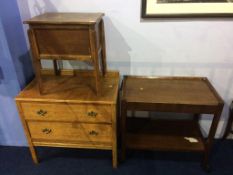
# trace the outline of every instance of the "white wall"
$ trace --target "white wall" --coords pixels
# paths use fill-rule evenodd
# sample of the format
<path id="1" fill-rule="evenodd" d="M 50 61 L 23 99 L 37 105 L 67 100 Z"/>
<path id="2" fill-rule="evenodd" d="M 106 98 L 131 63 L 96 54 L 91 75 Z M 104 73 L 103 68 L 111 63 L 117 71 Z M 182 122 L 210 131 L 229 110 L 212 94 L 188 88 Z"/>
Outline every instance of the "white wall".
<path id="1" fill-rule="evenodd" d="M 21 13 L 22 20 L 26 19 L 44 12 L 105 12 L 105 25 L 107 45 L 107 59 L 109 68 L 120 70 L 120 74 L 157 75 L 199 76 L 207 76 L 222 97 L 223 97 L 226 103 L 217 134 L 217 136 L 222 135 L 224 122 L 227 116 L 227 108 L 233 96 L 233 27 L 233 19 L 227 19 L 180 19 L 145 21 L 140 19 L 141 0 L 48 0 L 18 0 Z M 206 131 L 210 123 L 209 119 L 205 117 L 202 121 L 202 125 Z M 70 62 L 66 62 L 65 66 L 72 66 Z M 44 62 L 44 66 L 50 66 L 48 62 Z"/>

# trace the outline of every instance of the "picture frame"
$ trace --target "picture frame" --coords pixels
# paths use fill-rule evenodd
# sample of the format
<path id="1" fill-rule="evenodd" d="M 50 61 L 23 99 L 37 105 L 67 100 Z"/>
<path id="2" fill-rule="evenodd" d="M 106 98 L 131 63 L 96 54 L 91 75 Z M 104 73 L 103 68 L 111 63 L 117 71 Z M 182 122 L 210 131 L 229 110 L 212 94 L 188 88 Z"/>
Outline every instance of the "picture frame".
<path id="1" fill-rule="evenodd" d="M 142 18 L 175 18 L 194 17 L 233 17 L 233 0 L 142 0 L 142 4 L 141 15 Z"/>

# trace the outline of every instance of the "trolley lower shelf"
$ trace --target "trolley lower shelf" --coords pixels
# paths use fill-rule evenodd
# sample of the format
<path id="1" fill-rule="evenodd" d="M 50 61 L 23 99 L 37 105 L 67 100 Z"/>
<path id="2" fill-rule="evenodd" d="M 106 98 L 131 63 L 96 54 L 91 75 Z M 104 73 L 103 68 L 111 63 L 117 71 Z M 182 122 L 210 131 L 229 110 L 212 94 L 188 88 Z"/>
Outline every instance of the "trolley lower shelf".
<path id="1" fill-rule="evenodd" d="M 201 152 L 205 150 L 203 139 L 198 123 L 192 120 L 155 120 L 140 118 L 127 118 L 127 122 L 126 147 L 134 149 L 148 149 L 170 151 L 194 151 Z"/>

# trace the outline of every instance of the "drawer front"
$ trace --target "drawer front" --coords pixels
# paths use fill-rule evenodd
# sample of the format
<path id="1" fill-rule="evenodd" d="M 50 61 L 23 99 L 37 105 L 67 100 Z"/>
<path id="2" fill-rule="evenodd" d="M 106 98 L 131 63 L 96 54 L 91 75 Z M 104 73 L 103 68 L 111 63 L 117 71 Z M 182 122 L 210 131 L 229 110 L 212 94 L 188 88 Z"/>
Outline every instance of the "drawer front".
<path id="1" fill-rule="evenodd" d="M 96 123 L 100 122 L 111 123 L 112 114 L 111 113 L 111 109 L 110 105 L 102 105 L 80 104 L 76 104 L 48 103 L 21 103 L 22 109 L 24 113 L 24 116 L 26 120 L 34 120 L 55 121 L 62 121 L 83 122 L 92 122 Z"/>
<path id="2" fill-rule="evenodd" d="M 28 125 L 32 140 L 36 141 L 37 140 L 61 141 L 73 141 L 94 142 L 99 142 L 110 143 L 112 138 L 112 130 L 111 125 L 103 124 L 85 124 L 81 123 L 49 122 L 44 122 L 28 121 L 27 123 Z"/>

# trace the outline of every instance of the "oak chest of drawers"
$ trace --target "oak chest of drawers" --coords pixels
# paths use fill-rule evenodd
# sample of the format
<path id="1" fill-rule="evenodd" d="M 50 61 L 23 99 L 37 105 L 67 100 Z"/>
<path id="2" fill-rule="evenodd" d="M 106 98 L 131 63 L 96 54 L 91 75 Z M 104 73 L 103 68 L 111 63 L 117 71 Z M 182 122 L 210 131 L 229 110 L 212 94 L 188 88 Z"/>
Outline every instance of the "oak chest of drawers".
<path id="1" fill-rule="evenodd" d="M 90 88 L 91 88 L 90 84 L 95 82 L 93 72 L 89 71 L 84 71 L 82 72 L 78 72 L 76 76 L 61 76 L 47 75 L 43 77 L 45 94 L 41 95 L 37 88 L 37 83 L 34 79 L 16 98 L 16 101 L 22 122 L 27 138 L 34 163 L 38 163 L 35 146 L 67 147 L 76 148 L 88 148 L 112 150 L 113 163 L 113 167 L 117 167 L 117 147 L 116 132 L 117 134 L 116 119 L 119 75 L 118 72 L 107 72 L 105 78 L 102 83 L 102 88 L 103 92 L 101 96 L 97 96 Z"/>

